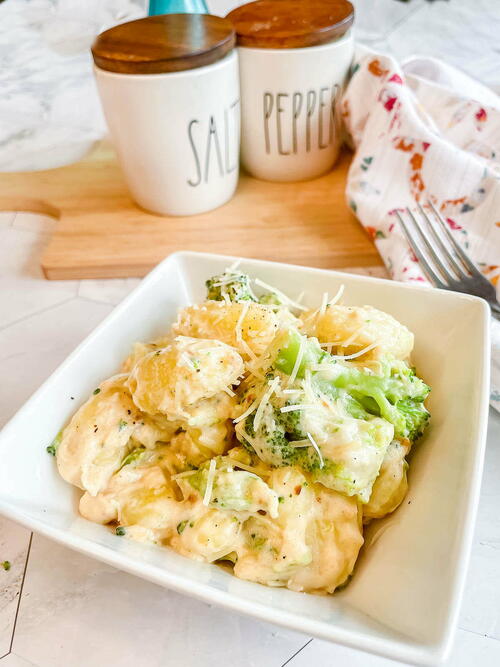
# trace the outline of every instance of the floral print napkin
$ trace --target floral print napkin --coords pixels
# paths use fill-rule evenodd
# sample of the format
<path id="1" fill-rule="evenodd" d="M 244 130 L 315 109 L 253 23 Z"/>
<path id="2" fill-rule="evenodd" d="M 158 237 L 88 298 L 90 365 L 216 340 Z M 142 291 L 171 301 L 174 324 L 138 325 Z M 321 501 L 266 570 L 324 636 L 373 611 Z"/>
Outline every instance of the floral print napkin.
<path id="1" fill-rule="evenodd" d="M 500 97 L 465 74 L 435 59 L 415 57 L 400 65 L 390 56 L 375 53 L 359 46 L 355 59 L 352 76 L 342 100 L 341 110 L 345 126 L 355 151 L 347 182 L 346 194 L 349 204 L 376 245 L 391 276 L 397 280 L 427 284 L 418 262 L 399 227 L 394 211 L 431 200 L 441 212 L 452 232 L 481 271 L 496 287 L 500 301 Z M 491 405 L 500 411 L 500 322 L 492 320 L 492 360 Z"/>

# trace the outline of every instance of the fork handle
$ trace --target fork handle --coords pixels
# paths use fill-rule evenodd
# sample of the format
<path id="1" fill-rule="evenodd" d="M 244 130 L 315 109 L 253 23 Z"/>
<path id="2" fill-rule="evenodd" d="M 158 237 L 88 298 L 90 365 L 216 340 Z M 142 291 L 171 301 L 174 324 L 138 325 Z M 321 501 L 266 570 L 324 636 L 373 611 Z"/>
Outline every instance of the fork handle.
<path id="1" fill-rule="evenodd" d="M 496 303 L 489 303 L 492 315 L 495 319 L 500 320 L 500 304 Z"/>

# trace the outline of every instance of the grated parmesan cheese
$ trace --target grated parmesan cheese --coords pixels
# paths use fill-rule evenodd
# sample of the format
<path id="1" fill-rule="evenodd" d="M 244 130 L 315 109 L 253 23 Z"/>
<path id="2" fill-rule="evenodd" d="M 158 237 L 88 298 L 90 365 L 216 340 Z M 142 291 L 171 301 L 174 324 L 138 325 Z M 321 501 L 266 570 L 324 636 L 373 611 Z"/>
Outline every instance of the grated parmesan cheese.
<path id="1" fill-rule="evenodd" d="M 343 294 L 345 289 L 345 285 L 343 284 L 342 284 L 336 294 L 333 298 L 328 304 L 328 306 L 332 306 L 336 304 L 341 298 Z"/>
<path id="2" fill-rule="evenodd" d="M 188 342 L 186 343 L 193 342 L 198 342 L 201 340 L 198 338 L 187 336 L 180 335 L 176 336 L 174 340 L 177 342 Z"/>
<path id="3" fill-rule="evenodd" d="M 242 261 L 241 257 L 237 259 L 225 270 L 225 273 L 231 273 L 235 272 L 237 268 L 238 268 Z"/>
<path id="4" fill-rule="evenodd" d="M 240 422 L 236 425 L 235 430 L 236 434 L 242 439 L 246 440 L 253 448 L 257 453 L 260 449 L 258 445 L 254 439 L 246 433 L 245 429 L 244 431 L 245 422 Z"/>
<path id="5" fill-rule="evenodd" d="M 196 370 L 194 364 L 185 352 L 182 352 L 181 354 L 181 358 L 184 362 L 186 366 L 190 367 L 192 370 Z"/>
<path id="6" fill-rule="evenodd" d="M 198 470 L 187 470 L 189 471 L 185 471 L 172 475 L 171 478 L 173 480 L 181 479 L 192 475 L 198 472 Z"/>
<path id="7" fill-rule="evenodd" d="M 265 392 L 261 399 L 254 418 L 254 429 L 257 430 L 261 423 L 263 416 L 265 408 L 270 398 L 274 392 L 280 381 L 279 377 L 275 377 L 270 383 L 269 389 Z"/>
<path id="8" fill-rule="evenodd" d="M 288 380 L 288 386 L 292 385 L 296 378 L 302 362 L 306 339 L 302 335 L 300 338 L 299 349 L 297 355 L 292 372 Z"/>
<path id="9" fill-rule="evenodd" d="M 255 362 L 252 366 L 248 368 L 251 373 L 259 377 L 258 371 L 265 367 L 269 367 L 272 361 L 272 357 L 270 351 L 272 351 L 275 345 L 276 339 L 287 329 L 279 328 L 275 333 L 274 338 L 270 342 L 267 347 L 262 353 L 260 357 L 257 358 Z M 259 376 L 263 379 L 263 376 Z"/>
<path id="10" fill-rule="evenodd" d="M 301 304 L 302 301 L 305 295 L 305 291 L 304 290 L 300 292 L 300 293 L 295 300 L 296 303 Z"/>
<path id="11" fill-rule="evenodd" d="M 316 406 L 312 404 L 298 404 L 294 405 L 291 405 L 280 408 L 280 413 L 285 413 L 295 411 L 306 410 L 310 409 L 314 409 L 318 406 Z"/>
<path id="12" fill-rule="evenodd" d="M 362 355 L 379 346 L 379 342 L 375 342 L 356 352 L 348 355 L 333 355 L 333 359 L 346 360 L 354 359 Z"/>
<path id="13" fill-rule="evenodd" d="M 239 317 L 237 321 L 235 329 L 235 333 L 237 341 L 243 344 L 242 331 L 242 323 L 248 312 L 249 307 L 249 303 L 245 302 L 242 307 Z"/>
<path id="14" fill-rule="evenodd" d="M 228 276 L 228 277 L 221 280 L 212 284 L 213 287 L 219 287 L 224 286 L 234 281 L 234 276 Z M 223 274 L 227 276 L 227 271 Z"/>
<path id="15" fill-rule="evenodd" d="M 318 317 L 322 317 L 325 314 L 328 303 L 328 292 L 324 292 L 326 293 L 323 293 L 322 302 L 319 310 Z"/>
<path id="16" fill-rule="evenodd" d="M 260 373 L 259 371 L 249 364 L 247 364 L 246 367 L 250 375 L 252 375 L 258 379 L 262 381 L 265 379 L 265 376 Z"/>
<path id="17" fill-rule="evenodd" d="M 315 396 L 314 391 L 312 385 L 312 378 L 310 369 L 305 369 L 305 375 L 303 383 L 303 387 L 306 398 L 311 402 L 315 400 Z"/>
<path id="18" fill-rule="evenodd" d="M 264 282 L 257 278 L 254 281 L 257 285 L 275 294 L 279 297 L 286 303 L 294 308 L 299 310 L 306 311 L 307 308 L 289 298 L 289 297 L 282 292 L 276 288 Z"/>
<path id="19" fill-rule="evenodd" d="M 339 301 L 343 294 L 345 286 L 342 284 L 334 297 L 328 302 L 328 293 L 324 293 L 322 301 L 320 308 L 313 311 L 304 319 L 304 325 L 307 327 L 310 322 L 313 321 L 313 325 L 317 325 L 319 318 L 323 316 L 326 312 L 327 307 L 333 306 Z M 332 345 L 330 342 L 325 345 Z"/>
<path id="20" fill-rule="evenodd" d="M 257 357 L 246 341 L 243 339 L 242 332 L 242 324 L 248 312 L 250 304 L 247 302 L 243 304 L 242 309 L 240 315 L 236 324 L 235 331 L 236 339 L 238 343 L 245 351 L 250 357 L 253 361 L 257 361 Z"/>
<path id="21" fill-rule="evenodd" d="M 324 460 L 319 447 L 317 443 L 315 441 L 312 436 L 309 432 L 307 432 L 307 436 L 311 444 L 315 450 L 320 460 L 320 468 L 324 468 Z"/>
<path id="22" fill-rule="evenodd" d="M 234 281 L 235 277 L 239 274 L 234 274 L 232 275 L 228 274 L 228 270 L 226 270 L 223 275 L 228 277 L 225 277 L 219 281 L 212 284 L 213 287 L 219 287 L 227 285 Z"/>
<path id="23" fill-rule="evenodd" d="M 237 424 L 248 417 L 256 408 L 259 403 L 261 399 L 260 395 L 252 402 L 246 411 L 236 418 L 233 421 L 234 424 Z"/>
<path id="24" fill-rule="evenodd" d="M 215 476 L 216 468 L 216 459 L 211 459 L 209 466 L 208 474 L 207 479 L 207 483 L 203 500 L 203 505 L 208 506 L 210 502 L 212 494 L 214 480 Z"/>
<path id="25" fill-rule="evenodd" d="M 347 347 L 353 343 L 359 335 L 361 332 L 364 326 L 360 326 L 357 330 L 355 330 L 351 336 L 347 339 L 343 341 L 336 344 L 337 345 L 341 347 Z"/>
<path id="26" fill-rule="evenodd" d="M 303 323 L 303 324 L 306 328 L 308 324 L 317 317 L 318 310 L 313 310 L 315 311 L 310 312 L 308 316 L 304 318 Z"/>
<path id="27" fill-rule="evenodd" d="M 345 355 L 331 355 L 332 360 L 347 361 L 360 357 L 380 345 L 381 343 L 375 342 L 356 352 L 351 354 Z M 310 366 L 310 370 L 315 371 L 323 371 L 332 370 L 332 365 L 328 364 L 316 364 Z M 373 362 L 369 360 L 363 362 L 364 364 L 379 363 L 378 361 Z"/>
<path id="28" fill-rule="evenodd" d="M 383 370 L 383 366 L 381 362 L 377 360 L 363 360 L 364 367 L 365 366 L 374 366 L 376 370 L 374 371 L 369 371 L 373 374 L 377 374 L 376 373 L 382 374 Z"/>
<path id="29" fill-rule="evenodd" d="M 309 439 L 304 439 L 306 440 L 302 440 L 292 441 L 289 443 L 291 447 L 298 448 L 307 447 L 311 446 Z"/>
<path id="30" fill-rule="evenodd" d="M 258 371 L 265 366 L 269 366 L 271 362 L 271 358 L 268 352 L 269 346 L 260 357 L 256 359 L 252 367 L 251 367 L 254 374 Z M 270 343 L 273 344 L 274 340 Z"/>

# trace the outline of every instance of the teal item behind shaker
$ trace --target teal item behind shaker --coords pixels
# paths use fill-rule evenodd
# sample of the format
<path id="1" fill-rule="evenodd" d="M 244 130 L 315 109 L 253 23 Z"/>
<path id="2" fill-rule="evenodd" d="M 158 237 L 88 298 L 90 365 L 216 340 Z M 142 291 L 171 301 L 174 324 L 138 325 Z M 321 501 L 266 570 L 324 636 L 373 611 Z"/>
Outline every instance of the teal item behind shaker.
<path id="1" fill-rule="evenodd" d="M 208 14 L 209 12 L 205 0 L 150 0 L 149 5 L 149 16 L 156 15 L 179 13 L 197 13 Z"/>

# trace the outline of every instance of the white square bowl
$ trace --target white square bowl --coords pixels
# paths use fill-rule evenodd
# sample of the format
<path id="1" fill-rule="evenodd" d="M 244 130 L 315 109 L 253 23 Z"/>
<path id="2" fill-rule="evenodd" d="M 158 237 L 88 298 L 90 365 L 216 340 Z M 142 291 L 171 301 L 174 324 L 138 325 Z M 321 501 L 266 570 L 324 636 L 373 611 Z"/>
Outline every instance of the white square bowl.
<path id="1" fill-rule="evenodd" d="M 451 645 L 465 579 L 479 495 L 487 421 L 489 373 L 489 309 L 483 301 L 474 297 L 335 272 L 245 259 L 240 268 L 293 295 L 305 289 L 307 304 L 316 306 L 324 291 L 334 294 L 342 282 L 346 287 L 345 302 L 354 305 L 370 304 L 394 315 L 416 334 L 414 357 L 420 375 L 433 387 L 429 406 L 433 415 L 427 435 L 415 448 L 410 468 L 408 497 L 394 515 L 370 527 L 351 584 L 336 595 L 323 597 L 270 588 L 237 579 L 217 566 L 194 562 L 164 548 L 142 545 L 113 535 L 109 529 L 83 520 L 77 513 L 78 492 L 63 481 L 45 447 L 100 381 L 115 372 L 135 340 L 147 340 L 164 332 L 174 319 L 179 307 L 204 298 L 204 279 L 225 269 L 233 258 L 182 251 L 167 258 L 146 278 L 61 365 L 0 433 L 0 512 L 65 545 L 168 588 L 302 632 L 395 659 L 430 666 L 444 660 Z"/>

